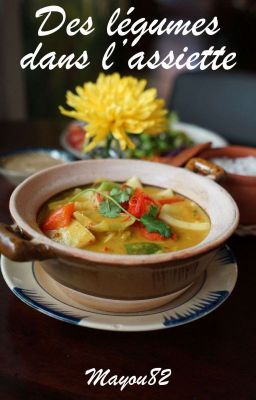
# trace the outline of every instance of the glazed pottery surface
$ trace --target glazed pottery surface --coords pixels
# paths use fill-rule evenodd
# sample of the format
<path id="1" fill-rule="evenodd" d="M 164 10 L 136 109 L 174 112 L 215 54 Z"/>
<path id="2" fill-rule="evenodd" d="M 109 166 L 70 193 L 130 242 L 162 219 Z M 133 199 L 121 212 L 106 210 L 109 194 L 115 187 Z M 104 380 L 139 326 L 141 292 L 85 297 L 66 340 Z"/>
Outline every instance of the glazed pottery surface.
<path id="1" fill-rule="evenodd" d="M 232 196 L 234 198 L 238 205 L 240 213 L 240 223 L 243 225 L 256 225 L 256 176 L 245 176 L 231 173 L 227 173 L 223 180 L 220 183 Z M 239 146 L 229 146 L 225 147 L 207 150 L 201 153 L 200 157 L 207 159 L 218 157 L 238 158 L 251 156 L 256 157 L 256 150 L 255 148 Z"/>
<path id="2" fill-rule="evenodd" d="M 239 215 L 237 207 L 233 199 L 222 187 L 208 179 L 197 175 L 186 170 L 156 163 L 132 160 L 94 160 L 90 161 L 82 161 L 51 168 L 35 175 L 26 180 L 14 192 L 10 201 L 10 210 L 13 217 L 20 230 L 32 239 L 31 243 L 37 246 L 44 246 L 50 257 L 40 263 L 49 275 L 61 284 L 92 296 L 126 300 L 140 300 L 165 296 L 176 292 L 191 284 L 201 275 L 213 258 L 217 248 L 228 239 L 237 227 Z M 207 213 L 211 222 L 210 232 L 203 242 L 191 248 L 175 252 L 138 256 L 98 253 L 64 246 L 52 241 L 41 232 L 37 224 L 37 214 L 41 206 L 52 196 L 65 190 L 91 183 L 97 179 L 102 178 L 122 182 L 134 175 L 138 176 L 144 184 L 165 188 L 169 187 L 199 204 Z"/>

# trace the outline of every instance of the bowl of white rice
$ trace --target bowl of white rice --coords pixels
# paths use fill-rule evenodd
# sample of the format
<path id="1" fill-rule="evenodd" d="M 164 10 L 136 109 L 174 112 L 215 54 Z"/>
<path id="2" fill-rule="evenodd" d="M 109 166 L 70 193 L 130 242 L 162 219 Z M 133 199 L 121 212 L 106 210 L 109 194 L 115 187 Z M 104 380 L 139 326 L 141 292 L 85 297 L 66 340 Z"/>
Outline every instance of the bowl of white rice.
<path id="1" fill-rule="evenodd" d="M 229 146 L 225 147 L 212 149 L 207 150 L 200 154 L 200 157 L 211 161 L 220 166 L 225 170 L 226 174 L 220 183 L 230 193 L 237 203 L 240 211 L 240 223 L 243 225 L 256 225 L 256 148 L 240 146 Z"/>

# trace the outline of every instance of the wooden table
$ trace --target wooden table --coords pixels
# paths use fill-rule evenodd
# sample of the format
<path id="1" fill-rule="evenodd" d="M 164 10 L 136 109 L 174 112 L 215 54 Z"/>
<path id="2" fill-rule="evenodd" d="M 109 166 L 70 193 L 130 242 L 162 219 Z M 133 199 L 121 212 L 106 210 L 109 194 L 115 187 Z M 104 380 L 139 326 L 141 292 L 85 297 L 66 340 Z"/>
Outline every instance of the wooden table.
<path id="1" fill-rule="evenodd" d="M 233 237 L 229 243 L 237 258 L 239 269 L 238 283 L 231 297 L 218 309 L 206 317 L 187 325 L 160 331 L 140 333 L 121 333 L 100 331 L 73 326 L 48 317 L 30 308 L 16 298 L 7 287 L 3 279 L 0 279 L 0 398 L 7 400 L 21 399 L 32 400 L 128 399 L 209 400 L 256 400 L 256 376 L 255 372 L 256 344 L 255 336 L 256 328 L 255 298 L 256 276 L 256 240 L 252 237 L 245 238 Z M 62 126 L 58 123 L 38 122 L 23 123 L 0 123 L 1 137 L 1 150 L 8 150 L 29 145 L 58 146 L 58 137 Z M 151 368 L 159 367 L 173 370 L 168 386 L 131 386 L 120 393 L 119 387 L 107 386 L 88 386 L 84 375 L 85 369 L 97 368 L 110 369 L 112 374 L 125 375 L 147 375 Z M 0 221 L 10 222 L 8 211 L 8 200 L 13 188 L 0 177 Z"/>

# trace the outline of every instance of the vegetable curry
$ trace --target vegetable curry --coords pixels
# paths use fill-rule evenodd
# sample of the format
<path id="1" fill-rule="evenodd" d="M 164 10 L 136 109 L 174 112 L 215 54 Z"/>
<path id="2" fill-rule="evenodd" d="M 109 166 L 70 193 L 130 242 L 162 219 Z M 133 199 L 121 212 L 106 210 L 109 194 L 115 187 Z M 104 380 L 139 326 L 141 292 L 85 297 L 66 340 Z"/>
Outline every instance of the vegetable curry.
<path id="1" fill-rule="evenodd" d="M 194 202 L 174 192 L 170 189 L 164 189 L 142 185 L 137 177 L 133 177 L 123 184 L 105 180 L 97 182 L 87 187 L 77 188 L 54 197 L 47 202 L 39 212 L 38 221 L 41 230 L 51 239 L 65 245 L 98 252 L 135 255 L 150 254 L 175 251 L 194 246 L 201 242 L 208 235 L 210 228 L 210 222 L 206 213 Z"/>

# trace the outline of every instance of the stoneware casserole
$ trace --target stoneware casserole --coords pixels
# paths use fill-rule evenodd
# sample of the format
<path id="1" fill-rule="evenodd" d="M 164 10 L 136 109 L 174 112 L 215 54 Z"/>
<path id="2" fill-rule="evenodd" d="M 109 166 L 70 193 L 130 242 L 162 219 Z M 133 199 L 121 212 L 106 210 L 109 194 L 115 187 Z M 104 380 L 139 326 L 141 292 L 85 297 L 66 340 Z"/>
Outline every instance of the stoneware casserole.
<path id="1" fill-rule="evenodd" d="M 228 192 L 219 185 L 211 180 L 184 169 L 168 166 L 163 164 L 132 160 L 91 160 L 66 164 L 48 169 L 38 173 L 29 178 L 15 189 L 10 200 L 10 211 L 16 226 L 1 225 L 0 234 L 0 251 L 8 257 L 16 261 L 39 260 L 43 269 L 60 284 L 70 289 L 81 292 L 96 298 L 118 300 L 129 303 L 139 301 L 163 298 L 165 302 L 174 294 L 186 288 L 198 279 L 214 256 L 216 251 L 232 234 L 237 227 L 239 216 L 236 204 Z M 188 197 L 202 207 L 209 216 L 211 223 L 210 232 L 204 241 L 194 247 L 179 251 L 159 254 L 134 256 L 126 255 L 104 254 L 63 246 L 47 238 L 40 230 L 37 224 L 37 215 L 40 208 L 50 197 L 65 190 L 92 183 L 99 178 L 104 178 L 122 182 L 134 175 L 138 176 L 144 184 L 165 188 L 171 188 L 182 195 Z"/>

